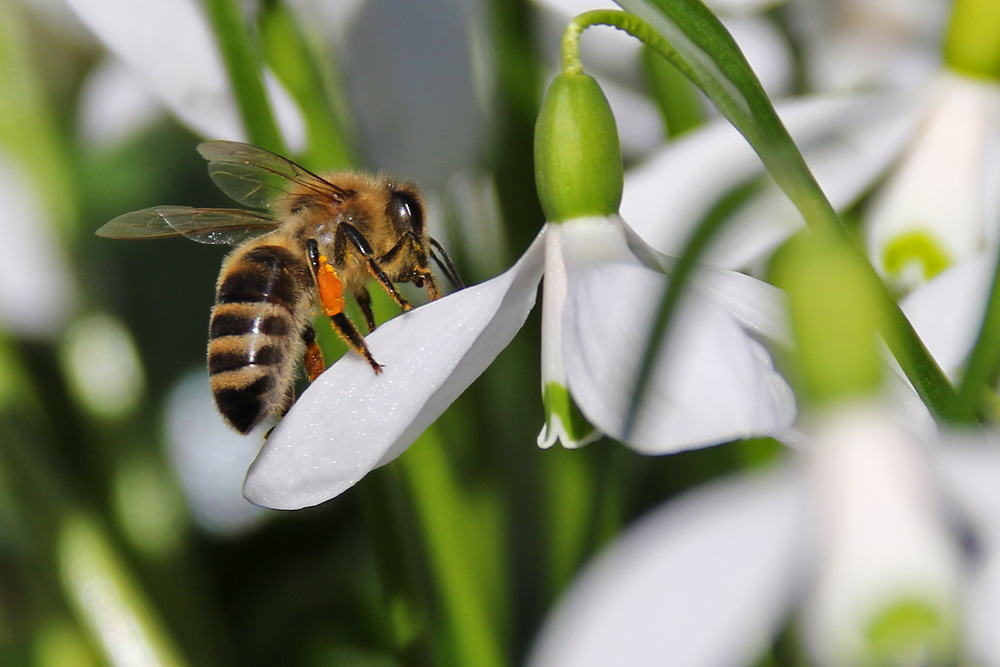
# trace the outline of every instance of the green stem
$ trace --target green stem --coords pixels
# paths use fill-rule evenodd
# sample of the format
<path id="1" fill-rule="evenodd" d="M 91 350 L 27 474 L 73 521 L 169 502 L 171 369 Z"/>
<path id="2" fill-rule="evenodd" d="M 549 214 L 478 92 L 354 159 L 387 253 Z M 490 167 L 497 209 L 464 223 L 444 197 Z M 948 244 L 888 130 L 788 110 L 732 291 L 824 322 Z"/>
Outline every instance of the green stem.
<path id="1" fill-rule="evenodd" d="M 396 657 L 402 665 L 414 666 L 441 663 L 431 640 L 428 597 L 421 585 L 420 542 L 415 520 L 398 467 L 389 465 L 375 471 L 357 489 L 361 499 L 365 522 L 374 553 L 387 613 L 387 623 Z"/>
<path id="2" fill-rule="evenodd" d="M 591 11 L 576 17 L 567 28 L 562 43 L 563 63 L 568 72 L 580 68 L 579 35 L 590 25 L 608 25 L 632 35 L 666 58 L 706 94 L 756 151 L 771 175 L 800 212 L 809 228 L 821 238 L 828 238 L 833 242 L 847 241 L 862 261 L 858 264 L 866 274 L 863 278 L 872 282 L 888 315 L 882 334 L 904 372 L 933 414 L 940 418 L 950 418 L 954 406 L 955 392 L 948 379 L 938 366 L 822 191 L 756 78 L 732 39 L 711 12 L 695 0 L 622 0 L 623 4 L 636 7 L 645 16 L 613 10 Z M 664 35 L 677 42 L 677 49 Z"/>
<path id="3" fill-rule="evenodd" d="M 205 0 L 208 15 L 218 42 L 249 141 L 258 146 L 280 154 L 286 154 L 286 148 L 272 112 L 264 82 L 262 58 L 236 0 Z"/>
<path id="4" fill-rule="evenodd" d="M 296 101 L 303 114 L 307 132 L 307 154 L 303 163 L 317 169 L 338 169 L 350 167 L 357 161 L 349 138 L 346 105 L 340 97 L 341 88 L 338 82 L 332 55 L 321 46 L 310 43 L 296 23 L 289 7 L 284 3 L 276 3 L 267 9 L 261 23 L 261 35 L 268 64 Z"/>
<path id="5" fill-rule="evenodd" d="M 457 483 L 443 445 L 433 428 L 424 433 L 400 461 L 411 498 L 421 527 L 427 553 L 444 609 L 449 641 L 458 664 L 488 667 L 508 664 L 495 621 L 489 610 L 491 599 L 477 563 L 482 560 L 481 548 L 471 539 L 476 532 L 469 519 L 468 502 Z M 484 564 L 496 568 L 497 562 Z"/>

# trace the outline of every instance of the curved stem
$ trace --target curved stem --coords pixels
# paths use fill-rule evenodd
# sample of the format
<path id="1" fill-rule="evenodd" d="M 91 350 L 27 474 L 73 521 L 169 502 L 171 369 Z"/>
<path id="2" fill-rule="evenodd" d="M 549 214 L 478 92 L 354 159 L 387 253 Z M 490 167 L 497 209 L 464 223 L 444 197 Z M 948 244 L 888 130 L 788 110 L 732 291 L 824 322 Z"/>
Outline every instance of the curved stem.
<path id="1" fill-rule="evenodd" d="M 866 279 L 872 282 L 888 315 L 888 323 L 881 332 L 894 356 L 922 399 L 936 417 L 950 419 L 955 408 L 955 390 L 924 345 L 826 197 L 753 72 L 729 34 L 714 15 L 696 0 L 622 0 L 623 6 L 634 7 L 634 13 L 611 10 L 600 10 L 584 13 L 573 20 L 564 33 L 562 52 L 564 67 L 579 67 L 579 36 L 590 25 L 608 25 L 632 35 L 666 58 L 706 94 L 721 112 L 750 143 L 778 185 L 801 213 L 808 227 L 819 236 L 835 242 L 846 240 L 861 257 Z"/>

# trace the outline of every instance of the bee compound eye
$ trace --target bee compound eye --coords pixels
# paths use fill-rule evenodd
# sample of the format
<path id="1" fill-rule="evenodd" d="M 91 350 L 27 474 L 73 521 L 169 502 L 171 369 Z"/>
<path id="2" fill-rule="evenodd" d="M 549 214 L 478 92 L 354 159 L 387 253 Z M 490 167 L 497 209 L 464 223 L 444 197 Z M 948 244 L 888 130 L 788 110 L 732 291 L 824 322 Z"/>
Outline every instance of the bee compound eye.
<path id="1" fill-rule="evenodd" d="M 391 194 L 388 213 L 398 225 L 409 228 L 418 235 L 422 235 L 424 226 L 423 211 L 422 205 L 414 194 L 406 190 L 394 190 Z"/>

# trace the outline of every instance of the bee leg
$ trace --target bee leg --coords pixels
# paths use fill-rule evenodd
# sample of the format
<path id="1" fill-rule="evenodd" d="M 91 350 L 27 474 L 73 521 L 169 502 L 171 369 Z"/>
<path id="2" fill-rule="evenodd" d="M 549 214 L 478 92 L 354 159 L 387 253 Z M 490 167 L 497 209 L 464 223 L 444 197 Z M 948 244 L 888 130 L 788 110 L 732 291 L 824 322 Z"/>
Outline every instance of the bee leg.
<path id="1" fill-rule="evenodd" d="M 432 247 L 432 252 L 429 254 L 456 289 L 464 289 L 465 286 L 451 258 L 440 243 L 436 241 L 433 237 L 427 237 Z M 434 254 L 433 250 L 437 250 L 438 254 Z M 440 259 L 437 255 L 440 254 Z"/>
<path id="2" fill-rule="evenodd" d="M 310 383 L 316 380 L 325 370 L 325 363 L 321 349 L 316 341 L 316 336 L 314 328 L 310 325 L 307 325 L 302 334 L 302 338 L 306 345 L 303 363 Z"/>
<path id="3" fill-rule="evenodd" d="M 334 244 L 335 261 L 339 263 L 346 260 L 347 254 L 352 250 L 358 252 L 366 261 L 369 271 L 385 290 L 400 306 L 405 311 L 411 310 L 412 306 L 398 291 L 377 260 L 371 247 L 364 235 L 352 225 L 348 223 L 341 223 L 336 230 Z"/>
<path id="4" fill-rule="evenodd" d="M 310 264 L 314 273 L 320 300 L 325 314 L 330 318 L 333 328 L 349 346 L 364 357 L 376 373 L 380 373 L 383 367 L 375 361 L 363 337 L 343 311 L 345 303 L 343 292 L 343 285 L 333 266 L 326 257 L 319 253 L 317 242 L 313 239 L 308 239 L 307 246 Z"/>
<path id="5" fill-rule="evenodd" d="M 354 294 L 355 299 L 360 307 L 365 318 L 369 333 L 375 330 L 377 325 L 373 314 L 371 297 L 367 289 L 362 288 Z"/>
<path id="6" fill-rule="evenodd" d="M 426 250 L 421 240 L 412 232 L 406 232 L 394 246 L 378 260 L 381 263 L 389 265 L 403 257 L 407 257 L 416 259 L 417 266 L 408 270 L 401 274 L 401 280 L 413 282 L 417 287 L 426 287 L 429 299 L 434 300 L 440 297 L 440 291 L 428 263 Z"/>

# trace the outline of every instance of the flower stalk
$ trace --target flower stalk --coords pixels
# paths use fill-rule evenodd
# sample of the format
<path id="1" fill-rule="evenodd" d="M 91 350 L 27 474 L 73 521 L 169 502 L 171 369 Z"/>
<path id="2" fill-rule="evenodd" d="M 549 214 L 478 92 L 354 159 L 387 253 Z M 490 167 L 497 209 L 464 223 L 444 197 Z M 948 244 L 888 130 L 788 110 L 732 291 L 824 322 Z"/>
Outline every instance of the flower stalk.
<path id="1" fill-rule="evenodd" d="M 238 4 L 235 0 L 207 0 L 205 4 L 210 22 L 214 30 L 229 77 L 249 142 L 278 154 L 287 153 L 284 141 L 273 114 L 263 79 L 262 59 Z"/>
<path id="2" fill-rule="evenodd" d="M 591 25 L 610 25 L 635 37 L 670 61 L 709 97 L 723 115 L 745 136 L 779 186 L 800 211 L 808 227 L 825 243 L 843 243 L 861 258 L 863 253 L 825 196 L 738 47 L 716 17 L 698 1 L 623 0 L 622 5 L 633 13 L 604 10 L 588 12 L 577 17 L 565 34 L 562 51 L 564 64 L 574 68 L 579 61 L 578 42 L 581 31 Z M 863 281 L 870 282 L 888 315 L 881 330 L 888 346 L 918 393 L 936 417 L 950 419 L 955 408 L 955 390 L 869 263 L 857 262 Z"/>

